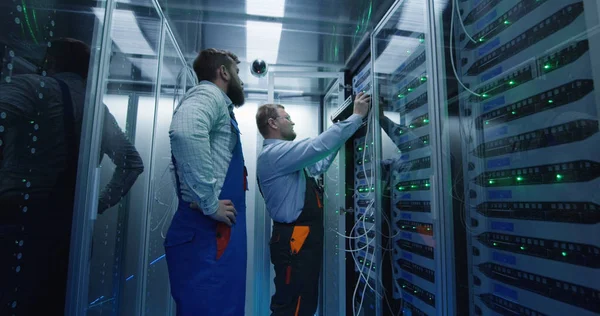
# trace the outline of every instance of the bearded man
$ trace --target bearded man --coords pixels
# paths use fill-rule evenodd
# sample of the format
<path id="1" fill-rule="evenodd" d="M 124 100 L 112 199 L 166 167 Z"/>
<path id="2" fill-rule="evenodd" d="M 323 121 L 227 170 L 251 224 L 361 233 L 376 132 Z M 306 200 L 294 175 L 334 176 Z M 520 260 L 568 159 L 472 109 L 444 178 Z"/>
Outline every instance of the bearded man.
<path id="1" fill-rule="evenodd" d="M 193 65 L 199 84 L 188 91 L 175 111 L 169 132 L 179 204 L 164 242 L 172 296 L 177 303 L 177 316 L 200 315 L 244 315 L 247 253 L 245 198 L 247 187 L 246 172 L 237 122 L 233 113 L 234 106 L 238 107 L 244 104 L 243 82 L 239 78 L 238 57 L 231 52 L 215 49 L 207 49 L 200 52 Z"/>

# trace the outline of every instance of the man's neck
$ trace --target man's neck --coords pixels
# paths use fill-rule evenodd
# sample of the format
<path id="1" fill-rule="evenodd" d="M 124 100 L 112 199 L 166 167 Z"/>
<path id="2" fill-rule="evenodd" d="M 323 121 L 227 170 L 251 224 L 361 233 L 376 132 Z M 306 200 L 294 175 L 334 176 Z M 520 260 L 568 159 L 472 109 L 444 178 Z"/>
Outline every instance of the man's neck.
<path id="1" fill-rule="evenodd" d="M 264 140 L 286 140 L 284 139 L 280 136 L 268 136 L 264 138 L 266 139 Z"/>

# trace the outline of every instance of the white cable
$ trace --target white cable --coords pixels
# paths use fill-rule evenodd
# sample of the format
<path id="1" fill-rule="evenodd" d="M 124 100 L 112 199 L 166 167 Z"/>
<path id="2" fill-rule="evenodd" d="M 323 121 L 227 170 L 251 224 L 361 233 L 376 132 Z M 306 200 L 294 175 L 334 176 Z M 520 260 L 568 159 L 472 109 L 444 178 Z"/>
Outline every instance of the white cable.
<path id="1" fill-rule="evenodd" d="M 466 87 L 466 86 L 461 80 L 459 77 L 458 72 L 455 65 L 453 53 L 453 41 L 454 19 L 455 15 L 453 9 L 451 14 L 450 37 L 449 42 L 450 57 L 451 65 L 455 76 L 460 85 L 467 91 L 470 93 L 479 97 L 482 97 L 482 95 Z M 457 8 L 456 4 L 456 0 L 454 3 L 454 7 Z"/>
<path id="2" fill-rule="evenodd" d="M 367 184 L 369 191 L 371 187 L 370 178 L 366 174 L 365 161 L 367 149 L 369 138 L 368 139 L 371 120 L 373 116 L 372 110 L 368 115 L 367 120 L 367 131 L 364 137 L 365 140 L 363 149 L 362 162 L 362 170 L 365 176 L 365 180 Z M 354 292 L 352 298 L 353 315 L 356 316 L 357 311 L 355 306 L 356 296 L 360 282 L 361 278 L 364 278 L 363 270 L 367 260 L 367 255 L 365 257 L 363 264 L 359 269 L 359 277 L 356 283 Z M 366 222 L 365 220 L 367 212 L 375 201 L 372 199 L 369 204 L 367 208 L 365 208 L 362 218 L 363 226 L 363 230 L 366 226 Z M 370 285 L 368 281 L 368 275 L 365 281 L 365 287 L 360 302 L 358 309 L 359 314 L 364 300 L 364 292 L 366 291 L 366 287 Z M 367 248 L 372 241 L 372 238 L 370 242 L 368 235 L 368 231 L 366 229 L 364 236 L 366 240 L 366 246 Z M 351 253 L 357 267 L 359 266 L 354 252 Z M 357 220 L 351 232 L 355 229 L 356 225 L 361 221 Z M 364 252 L 368 254 L 368 250 Z M 369 230 L 373 227 L 373 225 Z"/>
<path id="3" fill-rule="evenodd" d="M 473 39 L 473 38 L 467 31 L 463 21 L 462 16 L 458 7 L 458 0 L 454 0 L 454 7 L 458 15 L 460 23 L 466 35 L 472 42 L 477 43 L 477 40 Z M 452 31 L 452 26 L 451 29 Z"/>

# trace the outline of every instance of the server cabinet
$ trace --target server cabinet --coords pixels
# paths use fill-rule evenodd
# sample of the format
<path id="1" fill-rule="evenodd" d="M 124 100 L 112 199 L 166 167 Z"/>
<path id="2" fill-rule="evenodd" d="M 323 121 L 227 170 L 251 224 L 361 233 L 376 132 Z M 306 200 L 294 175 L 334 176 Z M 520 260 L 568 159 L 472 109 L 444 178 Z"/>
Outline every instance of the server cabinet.
<path id="1" fill-rule="evenodd" d="M 416 1 L 407 0 L 396 2 L 372 34 L 372 61 L 374 106 L 377 127 L 375 134 L 376 157 L 381 194 L 376 195 L 384 227 L 389 225 L 390 231 L 388 235 L 382 233 L 382 239 L 391 238 L 390 248 L 385 243 L 380 245 L 383 254 L 389 250 L 391 257 L 391 275 L 382 274 L 382 283 L 388 278 L 392 279 L 392 298 L 386 297 L 386 291 L 381 290 L 381 311 L 384 315 L 387 309 L 409 315 L 456 315 L 455 298 L 455 248 L 467 247 L 463 244 L 454 244 L 455 236 L 453 208 L 448 124 L 449 120 L 445 97 L 443 67 L 440 63 L 443 59 L 443 37 L 439 37 L 440 27 L 436 22 L 437 7 L 442 7 L 444 1 Z M 401 311 L 395 311 L 395 301 L 401 301 Z M 386 206 L 391 210 L 389 220 L 385 216 Z"/>
<path id="2" fill-rule="evenodd" d="M 452 65 L 462 89 L 459 99 L 460 104 L 465 190 L 465 223 L 469 236 L 469 282 L 473 315 L 597 315 L 600 311 L 600 250 L 598 189 L 599 185 L 598 82 L 598 12 L 597 1 L 568 0 L 564 1 L 540 0 L 502 1 L 453 1 L 451 52 L 454 58 Z"/>

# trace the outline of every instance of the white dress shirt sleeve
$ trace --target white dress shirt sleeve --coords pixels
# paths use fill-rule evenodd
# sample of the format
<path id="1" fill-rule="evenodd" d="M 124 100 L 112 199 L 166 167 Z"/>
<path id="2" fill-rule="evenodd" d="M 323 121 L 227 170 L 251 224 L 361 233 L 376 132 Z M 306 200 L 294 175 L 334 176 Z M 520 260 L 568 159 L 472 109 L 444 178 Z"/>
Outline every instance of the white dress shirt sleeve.
<path id="1" fill-rule="evenodd" d="M 308 167 L 308 172 L 312 177 L 318 176 L 324 173 L 328 170 L 339 151 L 340 148 L 336 149 L 333 153 L 324 159 L 311 166 Z"/>
<path id="2" fill-rule="evenodd" d="M 345 143 L 347 139 L 353 135 L 360 126 L 363 118 L 359 115 L 354 114 L 347 119 L 335 124 L 318 136 L 314 138 L 305 139 L 300 141 L 276 143 L 271 149 L 271 159 L 270 164 L 274 169 L 274 176 L 288 174 L 316 164 L 331 155 L 328 162 L 324 162 L 313 169 L 317 172 L 322 170 L 326 170 L 338 149 Z"/>

